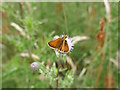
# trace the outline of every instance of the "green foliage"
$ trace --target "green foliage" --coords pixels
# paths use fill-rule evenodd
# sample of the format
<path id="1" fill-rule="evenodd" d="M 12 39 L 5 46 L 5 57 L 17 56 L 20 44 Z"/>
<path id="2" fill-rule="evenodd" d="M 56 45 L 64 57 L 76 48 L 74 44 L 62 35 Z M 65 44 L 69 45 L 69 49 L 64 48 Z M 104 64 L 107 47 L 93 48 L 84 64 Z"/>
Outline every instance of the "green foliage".
<path id="1" fill-rule="evenodd" d="M 96 83 L 96 79 L 99 72 L 99 67 L 101 63 L 101 57 L 98 51 L 94 49 L 98 44 L 96 37 L 97 32 L 98 34 L 99 28 L 99 24 L 101 17 L 105 17 L 105 30 L 107 41 L 105 47 L 101 49 L 106 51 L 102 68 L 101 76 L 99 80 L 98 87 L 102 87 L 102 88 L 106 87 L 105 84 L 105 77 L 107 77 L 108 71 L 112 72 L 114 84 L 114 87 L 118 87 L 118 77 L 120 75 L 114 63 L 110 61 L 110 57 L 111 58 L 116 61 L 117 59 L 118 45 L 118 3 L 113 2 L 110 4 L 111 12 L 111 23 L 107 25 L 106 12 L 104 3 L 97 3 L 93 2 L 89 3 L 81 3 L 77 2 L 71 3 L 64 3 L 64 9 L 66 14 L 67 20 L 68 33 L 67 34 L 65 21 L 64 16 L 63 7 L 61 7 L 59 3 L 52 3 L 48 2 L 42 3 L 37 3 L 33 2 L 29 3 L 22 3 L 22 10 L 20 8 L 20 3 L 9 2 L 5 3 L 2 3 L 2 6 L 0 6 L 2 15 L 2 36 L 0 36 L 0 40 L 2 47 L 2 86 L 5 88 L 49 88 L 51 84 L 51 86 L 55 88 L 55 82 L 58 78 L 59 87 L 67 87 L 76 88 L 91 87 L 93 88 Z M 48 43 L 55 35 L 59 35 L 63 34 L 63 32 L 71 37 L 77 36 L 88 36 L 91 38 L 88 40 L 79 42 L 75 44 L 72 52 L 65 56 L 61 59 L 63 66 L 58 70 L 64 74 L 64 76 L 60 76 L 56 79 L 57 73 L 57 69 L 54 61 L 59 61 L 59 60 L 54 51 L 50 47 L 49 49 Z M 33 72 L 30 68 L 30 64 L 35 61 L 39 62 L 40 66 L 39 72 Z M 77 68 L 75 73 L 73 74 L 72 66 L 66 63 L 66 57 L 69 56 Z M 33 53 L 40 58 L 37 60 L 33 58 L 29 57 L 21 57 L 20 53 L 24 52 L 29 54 Z M 21 35 L 21 34 L 15 27 L 11 26 L 12 21 L 22 28 L 23 32 L 25 32 L 25 36 Z M 80 78 L 79 76 L 85 67 L 86 71 Z M 109 67 L 109 62 L 111 62 L 111 67 Z M 37 43 L 37 47 L 35 47 L 35 43 Z M 45 67 L 49 65 L 52 67 Z M 41 77 L 43 74 L 45 78 Z M 23 16 L 21 14 L 22 11 Z M 28 40 L 28 36 L 30 37 Z"/>
<path id="2" fill-rule="evenodd" d="M 58 83 L 59 87 L 65 87 L 63 88 L 67 87 L 66 88 L 72 84 L 73 82 L 74 77 L 73 76 L 73 71 L 72 70 L 70 71 L 68 70 L 65 75 L 64 80 L 63 78 L 59 76 L 60 77 L 57 77 L 58 69 L 57 70 L 56 66 L 54 62 L 51 68 L 47 67 L 46 67 L 42 64 L 40 62 L 40 70 L 39 68 L 40 73 L 44 75 L 46 79 L 47 78 L 49 80 L 49 84 L 54 88 L 55 88 L 55 83 L 58 78 Z M 61 72 L 65 70 L 66 69 L 61 69 L 61 67 L 59 71 Z"/>
<path id="3" fill-rule="evenodd" d="M 74 78 L 74 74 L 72 70 L 70 71 L 68 70 L 65 75 L 64 79 L 60 78 L 59 79 L 59 83 L 60 87 L 64 88 L 65 86 L 65 88 L 69 87 L 73 84 Z"/>

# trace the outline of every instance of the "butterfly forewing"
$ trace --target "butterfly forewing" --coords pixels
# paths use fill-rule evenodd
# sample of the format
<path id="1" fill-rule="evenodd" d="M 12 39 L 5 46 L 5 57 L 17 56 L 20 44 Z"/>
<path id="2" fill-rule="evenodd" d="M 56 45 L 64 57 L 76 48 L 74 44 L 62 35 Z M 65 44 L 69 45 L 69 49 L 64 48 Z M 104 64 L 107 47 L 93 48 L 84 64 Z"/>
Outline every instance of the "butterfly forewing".
<path id="1" fill-rule="evenodd" d="M 62 39 L 60 38 L 58 38 L 49 42 L 48 43 L 49 46 L 53 48 L 57 48 L 58 49 L 60 44 L 62 41 Z"/>

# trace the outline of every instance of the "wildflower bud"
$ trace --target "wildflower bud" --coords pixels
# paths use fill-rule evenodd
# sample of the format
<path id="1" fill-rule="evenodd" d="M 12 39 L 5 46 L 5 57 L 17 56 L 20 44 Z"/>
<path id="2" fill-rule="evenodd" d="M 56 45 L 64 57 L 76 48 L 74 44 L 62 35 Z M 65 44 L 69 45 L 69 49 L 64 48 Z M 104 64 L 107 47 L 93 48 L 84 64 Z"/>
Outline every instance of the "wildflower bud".
<path id="1" fill-rule="evenodd" d="M 35 71 L 39 69 L 39 62 L 33 62 L 30 66 L 30 68 L 33 70 L 31 71 Z"/>

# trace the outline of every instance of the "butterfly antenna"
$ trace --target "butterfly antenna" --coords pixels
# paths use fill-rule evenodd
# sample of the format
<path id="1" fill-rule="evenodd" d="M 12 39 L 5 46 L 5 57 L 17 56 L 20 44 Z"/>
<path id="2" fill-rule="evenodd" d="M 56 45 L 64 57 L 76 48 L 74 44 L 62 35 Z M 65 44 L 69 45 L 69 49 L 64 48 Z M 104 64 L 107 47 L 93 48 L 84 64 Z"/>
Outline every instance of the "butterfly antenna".
<path id="1" fill-rule="evenodd" d="M 63 35 L 66 35 L 64 33 L 63 31 Z"/>

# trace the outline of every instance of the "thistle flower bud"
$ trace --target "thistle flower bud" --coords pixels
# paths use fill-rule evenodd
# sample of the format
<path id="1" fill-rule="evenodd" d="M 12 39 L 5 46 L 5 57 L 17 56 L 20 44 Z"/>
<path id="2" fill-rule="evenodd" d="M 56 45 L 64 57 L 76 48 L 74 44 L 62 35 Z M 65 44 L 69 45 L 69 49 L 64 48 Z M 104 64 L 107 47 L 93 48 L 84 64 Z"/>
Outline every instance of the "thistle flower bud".
<path id="1" fill-rule="evenodd" d="M 33 70 L 31 71 L 35 71 L 39 69 L 39 62 L 33 62 L 30 66 L 30 68 Z"/>

